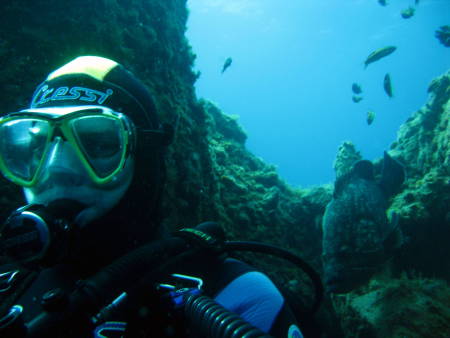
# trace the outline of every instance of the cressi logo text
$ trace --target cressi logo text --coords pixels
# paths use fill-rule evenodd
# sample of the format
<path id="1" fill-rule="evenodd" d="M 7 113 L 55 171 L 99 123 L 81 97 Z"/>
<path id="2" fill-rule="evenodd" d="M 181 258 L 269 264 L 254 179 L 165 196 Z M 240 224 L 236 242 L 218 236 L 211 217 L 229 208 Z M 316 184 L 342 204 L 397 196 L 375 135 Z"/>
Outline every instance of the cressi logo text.
<path id="1" fill-rule="evenodd" d="M 48 85 L 44 85 L 35 96 L 33 99 L 32 106 L 41 105 L 51 101 L 79 100 L 84 102 L 95 103 L 100 105 L 104 103 L 107 99 L 107 98 L 113 94 L 113 89 L 108 89 L 104 92 L 88 88 L 75 86 L 76 87 L 69 87 L 65 86 L 56 88 L 51 88 L 50 89 Z"/>

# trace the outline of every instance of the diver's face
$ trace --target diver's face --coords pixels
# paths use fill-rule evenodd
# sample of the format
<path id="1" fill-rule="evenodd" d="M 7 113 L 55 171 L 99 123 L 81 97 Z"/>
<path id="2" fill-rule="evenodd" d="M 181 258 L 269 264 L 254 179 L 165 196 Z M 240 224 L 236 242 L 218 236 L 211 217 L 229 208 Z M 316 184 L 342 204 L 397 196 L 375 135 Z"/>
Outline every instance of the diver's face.
<path id="1" fill-rule="evenodd" d="M 27 202 L 31 204 L 42 204 L 47 205 L 51 202 L 60 199 L 70 199 L 81 203 L 87 206 L 76 216 L 75 223 L 80 226 L 83 226 L 102 216 L 118 203 L 125 193 L 131 182 L 134 170 L 134 160 L 130 157 L 127 159 L 124 167 L 110 182 L 100 185 L 93 182 L 75 151 L 68 142 L 59 137 L 56 137 L 52 142 L 49 154 L 37 184 L 29 188 L 24 188 L 24 192 Z"/>

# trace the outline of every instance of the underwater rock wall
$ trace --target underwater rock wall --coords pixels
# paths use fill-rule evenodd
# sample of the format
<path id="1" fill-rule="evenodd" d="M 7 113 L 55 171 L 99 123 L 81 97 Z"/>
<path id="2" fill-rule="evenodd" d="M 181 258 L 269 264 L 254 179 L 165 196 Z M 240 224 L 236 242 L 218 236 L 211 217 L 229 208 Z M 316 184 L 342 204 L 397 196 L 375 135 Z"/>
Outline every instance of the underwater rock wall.
<path id="1" fill-rule="evenodd" d="M 449 116 L 450 106 L 449 102 L 450 96 L 450 70 L 447 73 L 433 80 L 428 88 L 429 96 L 428 102 L 420 109 L 411 116 L 399 129 L 397 140 L 391 145 L 391 154 L 398 157 L 405 165 L 410 179 L 417 179 L 426 175 L 431 171 L 437 170 L 448 176 L 450 172 L 450 149 Z"/>
<path id="2" fill-rule="evenodd" d="M 407 173 L 407 179 L 402 192 L 392 201 L 391 210 L 399 214 L 401 222 L 400 226 L 405 236 L 405 249 L 398 260 L 399 268 L 415 269 L 428 276 L 439 276 L 450 280 L 450 262 L 438 258 L 443 256 L 447 258 L 450 254 L 450 247 L 447 242 L 450 237 L 450 83 L 450 70 L 448 72 L 432 81 L 429 87 L 429 99 L 426 105 L 413 114 L 409 120 L 400 127 L 397 140 L 393 143 L 391 153 L 396 156 L 404 163 Z"/>
<path id="3" fill-rule="evenodd" d="M 246 136 L 234 118 L 224 114 L 210 102 L 201 101 L 209 119 L 208 140 L 211 163 L 211 175 L 213 179 L 214 192 L 210 196 L 217 208 L 217 215 L 227 228 L 228 232 L 232 238 L 237 238 L 253 240 L 262 240 L 281 245 L 286 245 L 296 248 L 301 248 L 302 253 L 312 258 L 320 251 L 320 231 L 321 217 L 325 204 L 331 199 L 331 185 L 320 186 L 309 189 L 294 189 L 286 184 L 278 175 L 275 167 L 266 163 L 246 150 L 245 143 Z M 303 243 L 308 238 L 308 243 Z"/>
<path id="4" fill-rule="evenodd" d="M 4 110 L 8 111 L 26 105 L 34 89 L 45 77 L 52 70 L 80 55 L 99 55 L 117 60 L 138 75 L 158 96 L 157 102 L 164 115 L 175 110 L 174 105 L 185 96 L 192 97 L 192 85 L 197 77 L 190 69 L 194 58 L 184 36 L 187 14 L 185 7 L 185 0 L 159 1 L 127 0 L 99 0 L 94 2 L 85 0 L 71 0 L 62 2 L 57 0 L 40 0 L 34 1 L 17 0 L 1 2 L 0 9 L 3 15 L 0 31 L 0 56 L 1 66 L 0 73 L 3 85 L 1 95 Z"/>

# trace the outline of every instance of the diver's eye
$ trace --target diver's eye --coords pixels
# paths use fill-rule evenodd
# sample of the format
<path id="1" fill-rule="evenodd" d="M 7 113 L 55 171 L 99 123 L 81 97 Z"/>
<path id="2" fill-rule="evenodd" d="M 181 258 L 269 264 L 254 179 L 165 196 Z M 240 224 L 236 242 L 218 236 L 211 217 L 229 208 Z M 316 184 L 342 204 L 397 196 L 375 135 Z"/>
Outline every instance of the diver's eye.
<path id="1" fill-rule="evenodd" d="M 31 179 L 36 172 L 39 164 L 43 157 L 45 151 L 50 130 L 48 123 L 39 119 L 31 118 L 21 118 L 23 119 L 12 120 L 1 125 L 0 132 L 0 151 L 4 160 L 6 167 L 17 176 L 27 180 Z"/>
<path id="2" fill-rule="evenodd" d="M 100 159 L 112 157 L 121 153 L 123 142 L 123 129 L 119 121 L 116 119 L 100 116 L 88 116 L 71 121 L 72 131 L 80 147 L 87 156 L 92 159 Z"/>
<path id="3" fill-rule="evenodd" d="M 118 138 L 112 137 L 103 133 L 83 133 L 80 137 L 83 141 L 83 147 L 88 156 L 94 159 L 98 157 L 98 159 L 111 157 L 119 153 L 121 149 L 121 145 Z"/>

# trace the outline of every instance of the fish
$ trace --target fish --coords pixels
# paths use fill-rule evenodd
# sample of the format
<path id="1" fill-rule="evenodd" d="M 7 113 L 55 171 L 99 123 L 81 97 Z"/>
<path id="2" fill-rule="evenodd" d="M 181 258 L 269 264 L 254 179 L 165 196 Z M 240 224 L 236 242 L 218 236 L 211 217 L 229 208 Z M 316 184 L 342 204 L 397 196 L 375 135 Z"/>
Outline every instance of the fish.
<path id="1" fill-rule="evenodd" d="M 408 8 L 401 11 L 401 14 L 402 18 L 407 19 L 412 17 L 415 13 L 415 9 L 412 7 L 408 7 Z"/>
<path id="2" fill-rule="evenodd" d="M 435 32 L 435 36 L 441 43 L 442 44 L 447 47 L 450 47 L 450 25 L 443 25 L 445 26 L 442 26 Z"/>
<path id="3" fill-rule="evenodd" d="M 368 125 L 371 125 L 373 122 L 375 118 L 375 113 L 373 111 L 369 111 L 367 112 L 367 116 L 366 120 Z"/>
<path id="4" fill-rule="evenodd" d="M 387 0 L 378 0 L 378 3 L 382 6 L 386 6 L 387 4 Z"/>
<path id="5" fill-rule="evenodd" d="M 221 74 L 222 72 L 222 75 L 225 71 L 226 70 L 229 68 L 232 63 L 232 59 L 233 58 L 229 57 L 225 60 L 222 70 Z"/>
<path id="6" fill-rule="evenodd" d="M 356 103 L 360 102 L 363 98 L 363 97 L 355 95 L 352 96 L 352 101 Z"/>
<path id="7" fill-rule="evenodd" d="M 415 0 L 415 5 L 418 5 L 420 2 L 420 0 Z"/>
<path id="8" fill-rule="evenodd" d="M 393 97 L 393 90 L 392 85 L 391 78 L 389 73 L 386 73 L 384 79 L 383 83 L 384 89 L 387 95 L 391 98 Z"/>
<path id="9" fill-rule="evenodd" d="M 369 64 L 379 60 L 382 58 L 387 56 L 393 53 L 397 48 L 398 47 L 392 46 L 386 46 L 388 47 L 381 48 L 371 53 L 367 58 L 364 63 L 365 67 L 366 68 Z"/>
<path id="10" fill-rule="evenodd" d="M 367 283 L 386 261 L 397 253 L 404 244 L 402 233 L 398 225 L 398 214 L 392 213 L 389 221 L 387 215 L 388 199 L 400 190 L 405 178 L 404 167 L 384 151 L 383 167 L 380 181 L 375 179 L 373 164 L 367 160 L 360 160 L 354 163 L 350 171 L 336 179 L 332 199 L 327 206 L 323 217 L 322 228 L 323 232 L 322 241 L 322 260 L 324 272 L 324 281 L 325 289 L 330 293 L 346 293 Z"/>
<path id="11" fill-rule="evenodd" d="M 362 93 L 362 89 L 361 85 L 357 83 L 353 83 L 352 85 L 352 89 L 353 93 L 358 94 Z"/>

